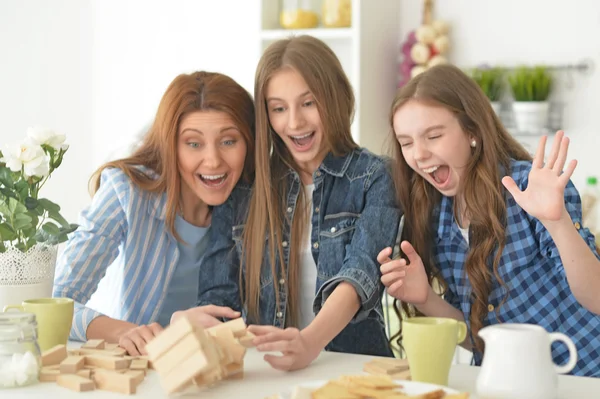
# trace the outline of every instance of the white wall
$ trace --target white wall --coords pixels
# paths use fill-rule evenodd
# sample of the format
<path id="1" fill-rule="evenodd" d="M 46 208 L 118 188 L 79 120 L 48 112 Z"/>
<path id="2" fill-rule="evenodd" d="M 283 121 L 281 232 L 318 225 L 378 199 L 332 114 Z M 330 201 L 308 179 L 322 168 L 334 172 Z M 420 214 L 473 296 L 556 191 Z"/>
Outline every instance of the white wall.
<path id="1" fill-rule="evenodd" d="M 71 147 L 65 157 L 63 165 L 58 169 L 43 189 L 41 194 L 62 206 L 64 216 L 73 223 L 82 205 L 88 202 L 87 183 L 92 167 L 89 161 L 92 133 L 92 52 L 91 41 L 92 35 L 90 2 L 82 0 L 55 0 L 48 2 L 41 0 L 1 0 L 0 8 L 0 144 L 19 142 L 25 137 L 27 126 L 43 125 L 65 134 Z"/>
<path id="2" fill-rule="evenodd" d="M 600 35 L 600 3 L 596 0 L 574 0 L 569 2 L 540 0 L 461 0 L 435 1 L 434 16 L 449 21 L 451 25 L 451 61 L 459 66 L 475 66 L 483 63 L 509 65 L 527 63 L 572 64 L 589 57 L 595 64 L 595 71 L 589 76 L 574 74 L 574 89 L 566 90 L 567 74 L 561 73 L 558 91 L 566 103 L 564 115 L 564 130 L 571 139 L 570 156 L 580 161 L 572 180 L 581 191 L 588 175 L 600 175 L 600 140 L 596 139 L 600 131 L 600 47 L 598 42 Z M 417 27 L 421 21 L 422 1 L 400 0 L 401 4 L 401 33 L 403 40 L 407 32 Z M 539 138 L 521 138 L 533 151 Z"/>

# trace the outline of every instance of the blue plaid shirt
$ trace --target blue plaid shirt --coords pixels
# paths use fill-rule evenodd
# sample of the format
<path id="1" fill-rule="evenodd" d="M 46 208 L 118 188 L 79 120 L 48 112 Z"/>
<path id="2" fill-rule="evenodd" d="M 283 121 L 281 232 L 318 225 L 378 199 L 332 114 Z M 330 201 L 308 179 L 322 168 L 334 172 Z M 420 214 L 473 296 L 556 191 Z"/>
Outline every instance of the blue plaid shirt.
<path id="1" fill-rule="evenodd" d="M 578 361 L 571 373 L 576 375 L 600 377 L 600 316 L 590 312 L 577 302 L 570 289 L 559 253 L 549 233 L 541 223 L 523 210 L 507 191 L 506 195 L 507 215 L 506 242 L 500 262 L 498 271 L 507 288 L 503 288 L 495 278 L 488 302 L 489 313 L 484 320 L 484 326 L 504 322 L 537 324 L 552 332 L 562 332 L 572 339 L 577 348 Z M 471 311 L 471 286 L 464 269 L 468 248 L 468 244 L 459 230 L 453 215 L 453 198 L 444 197 L 435 213 L 433 231 L 437 233 L 434 249 L 436 263 L 449 286 L 446 296 L 447 301 L 462 312 L 470 328 L 469 318 Z M 593 234 L 581 225 L 582 221 L 581 199 L 574 185 L 570 181 L 565 191 L 565 202 L 568 213 L 580 234 L 597 256 Z M 523 161 L 512 161 L 511 176 L 523 191 L 527 186 L 531 163 Z M 553 359 L 558 364 L 566 363 L 569 356 L 568 349 L 562 344 L 554 344 L 552 348 Z M 474 359 L 476 364 L 481 365 L 482 354 L 475 350 Z M 501 304 L 506 295 L 506 303 Z"/>

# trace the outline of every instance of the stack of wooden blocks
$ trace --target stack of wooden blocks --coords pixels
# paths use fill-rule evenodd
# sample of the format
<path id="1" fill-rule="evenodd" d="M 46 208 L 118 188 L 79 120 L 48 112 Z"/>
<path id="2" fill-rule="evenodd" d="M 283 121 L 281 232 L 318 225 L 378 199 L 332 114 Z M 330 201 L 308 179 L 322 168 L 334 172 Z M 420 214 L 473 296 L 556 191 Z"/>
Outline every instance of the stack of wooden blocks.
<path id="1" fill-rule="evenodd" d="M 242 318 L 237 319 L 206 329 L 195 325 L 185 317 L 181 317 L 153 339 L 146 347 L 151 362 L 155 371 L 159 374 L 161 383 L 164 389 L 168 393 L 180 392 L 191 388 L 205 387 L 224 379 L 243 377 L 243 362 L 247 348 L 252 346 L 253 335 L 247 331 L 245 323 Z"/>
<path id="2" fill-rule="evenodd" d="M 89 340 L 78 349 L 67 351 L 66 345 L 58 345 L 42 354 L 42 366 L 40 377 L 40 382 L 54 382 L 63 387 L 79 392 L 89 391 L 97 389 L 126 394 L 134 394 L 138 385 L 144 380 L 149 365 L 148 358 L 126 356 L 126 351 L 115 344 L 109 344 L 101 340 Z"/>

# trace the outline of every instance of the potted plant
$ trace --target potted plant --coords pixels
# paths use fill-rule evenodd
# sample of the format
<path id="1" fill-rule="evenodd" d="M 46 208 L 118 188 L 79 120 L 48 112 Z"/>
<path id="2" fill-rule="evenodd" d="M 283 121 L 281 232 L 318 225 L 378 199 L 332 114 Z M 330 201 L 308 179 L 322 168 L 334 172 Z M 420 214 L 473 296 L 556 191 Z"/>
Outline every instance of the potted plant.
<path id="1" fill-rule="evenodd" d="M 543 66 L 528 67 L 523 66 L 516 69 L 508 78 L 514 99 L 513 108 L 515 119 L 517 129 L 522 133 L 529 134 L 540 134 L 545 130 L 547 125 L 549 104 L 548 100 L 552 87 L 553 79 L 547 67 Z"/>
<path id="2" fill-rule="evenodd" d="M 68 147 L 65 143 L 65 136 L 46 129 L 38 128 L 30 128 L 24 141 L 16 145 L 3 147 L 0 153 L 0 312 L 5 305 L 19 303 L 24 299 L 51 297 L 58 244 L 67 240 L 67 234 L 75 230 L 78 226 L 67 222 L 60 213 L 60 207 L 49 199 L 40 197 L 40 191 L 51 175 L 61 164 Z"/>
<path id="3" fill-rule="evenodd" d="M 479 67 L 473 69 L 471 72 L 471 77 L 478 85 L 489 100 L 496 114 L 499 115 L 501 103 L 500 102 L 503 94 L 505 69 L 498 67 Z"/>

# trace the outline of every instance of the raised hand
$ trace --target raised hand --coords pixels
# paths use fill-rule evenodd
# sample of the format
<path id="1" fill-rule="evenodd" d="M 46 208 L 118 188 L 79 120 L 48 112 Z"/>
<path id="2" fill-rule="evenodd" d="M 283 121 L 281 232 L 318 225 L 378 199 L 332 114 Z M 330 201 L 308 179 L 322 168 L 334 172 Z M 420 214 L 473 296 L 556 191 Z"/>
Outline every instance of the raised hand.
<path id="1" fill-rule="evenodd" d="M 413 247 L 408 241 L 403 241 L 401 245 L 402 252 L 407 256 L 410 263 L 408 265 L 405 259 L 390 259 L 391 252 L 391 248 L 386 248 L 379 253 L 377 260 L 381 265 L 380 269 L 382 274 L 381 281 L 386 287 L 389 294 L 401 301 L 415 305 L 420 305 L 427 301 L 430 290 L 428 279 L 422 260 Z"/>
<path id="2" fill-rule="evenodd" d="M 286 371 L 298 370 L 307 367 L 311 362 L 317 358 L 322 348 L 315 348 L 307 341 L 299 330 L 295 328 L 290 328 L 282 329 L 272 326 L 264 326 L 252 325 L 248 327 L 248 331 L 256 335 L 253 342 L 256 346 L 256 349 L 261 352 L 281 352 L 281 356 L 270 354 L 266 354 L 264 358 L 274 369 Z"/>
<path id="3" fill-rule="evenodd" d="M 505 176 L 502 180 L 503 185 L 511 194 L 519 206 L 542 223 L 558 221 L 565 213 L 564 194 L 565 188 L 574 171 L 577 164 L 577 160 L 572 160 L 568 163 L 567 168 L 562 172 L 566 162 L 569 144 L 569 139 L 565 137 L 563 131 L 558 131 L 555 138 L 546 164 L 544 164 L 544 156 L 547 137 L 543 136 L 540 141 L 532 164 L 532 168 L 529 174 L 528 186 L 523 192 L 510 176 Z"/>

